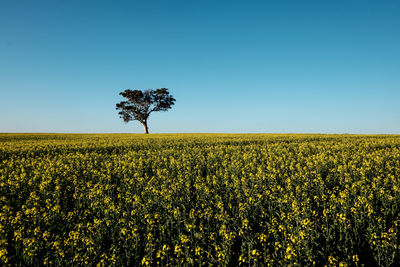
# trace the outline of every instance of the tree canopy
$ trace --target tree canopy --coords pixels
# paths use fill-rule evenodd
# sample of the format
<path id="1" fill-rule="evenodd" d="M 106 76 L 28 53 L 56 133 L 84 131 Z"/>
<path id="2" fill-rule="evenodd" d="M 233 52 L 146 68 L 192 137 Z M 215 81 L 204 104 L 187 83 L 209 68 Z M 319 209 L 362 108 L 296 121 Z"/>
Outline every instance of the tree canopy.
<path id="1" fill-rule="evenodd" d="M 128 100 L 116 104 L 116 108 L 119 112 L 120 117 L 126 122 L 134 120 L 138 121 L 143 125 L 145 134 L 149 133 L 147 124 L 149 116 L 152 112 L 157 111 L 166 111 L 174 105 L 176 100 L 170 94 L 167 88 L 160 88 L 162 89 L 149 90 L 133 90 L 127 89 L 119 94 Z"/>

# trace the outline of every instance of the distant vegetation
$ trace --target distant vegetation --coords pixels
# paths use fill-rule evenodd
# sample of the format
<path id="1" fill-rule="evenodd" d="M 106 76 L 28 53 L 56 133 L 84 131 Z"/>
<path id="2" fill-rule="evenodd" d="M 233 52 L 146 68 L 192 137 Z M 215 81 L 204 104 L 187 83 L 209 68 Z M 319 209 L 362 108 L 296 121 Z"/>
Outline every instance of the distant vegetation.
<path id="1" fill-rule="evenodd" d="M 132 90 L 128 89 L 120 93 L 127 100 L 116 104 L 116 109 L 121 111 L 118 113 L 125 123 L 134 120 L 139 121 L 143 125 L 145 134 L 149 134 L 148 125 L 148 118 L 152 112 L 162 111 L 166 111 L 172 108 L 176 100 L 169 93 L 168 88 L 160 88 L 162 89 L 150 90 Z"/>
<path id="2" fill-rule="evenodd" d="M 400 262 L 400 136 L 298 135 L 121 135 L 26 135 L 0 134 L 0 265 L 124 265 L 156 265 L 165 266 L 213 264 L 220 265 L 301 265 L 357 266 L 361 264 L 389 266 Z"/>

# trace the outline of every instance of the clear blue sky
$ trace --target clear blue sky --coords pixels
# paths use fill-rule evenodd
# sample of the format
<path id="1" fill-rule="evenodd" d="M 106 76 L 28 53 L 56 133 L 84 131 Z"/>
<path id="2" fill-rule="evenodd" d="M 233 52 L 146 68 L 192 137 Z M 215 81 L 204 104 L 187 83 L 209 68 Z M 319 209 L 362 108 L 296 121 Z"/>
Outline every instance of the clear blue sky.
<path id="1" fill-rule="evenodd" d="M 49 1 L 0 0 L 0 132 L 142 132 L 142 126 L 136 121 L 125 124 L 118 116 L 114 105 L 122 99 L 118 92 L 128 89 L 168 88 L 177 100 L 176 105 L 169 111 L 152 114 L 149 122 L 150 132 L 225 132 L 338 133 L 400 133 L 400 1 L 369 1 L 365 0 L 321 1 L 294 0 L 290 1 L 199 1 L 91 1 L 87 0 Z"/>

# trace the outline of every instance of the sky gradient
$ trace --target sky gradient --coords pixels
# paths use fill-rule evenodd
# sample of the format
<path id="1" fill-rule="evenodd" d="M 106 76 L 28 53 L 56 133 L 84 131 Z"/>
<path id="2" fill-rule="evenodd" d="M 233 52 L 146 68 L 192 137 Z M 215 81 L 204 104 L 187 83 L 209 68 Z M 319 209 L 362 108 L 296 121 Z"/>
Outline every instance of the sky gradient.
<path id="1" fill-rule="evenodd" d="M 115 104 L 123 99 L 118 93 L 126 89 L 168 88 L 177 101 L 170 111 L 151 114 L 149 122 L 149 132 L 166 133 L 192 132 L 277 133 L 400 133 L 400 1 L 339 0 L 335 1 L 205 1 L 74 1 L 41 1 L 1 0 L 0 6 L 0 132 L 63 132 L 67 133 L 122 132 L 142 133 L 143 129 L 137 120 L 126 124 L 118 117 Z"/>

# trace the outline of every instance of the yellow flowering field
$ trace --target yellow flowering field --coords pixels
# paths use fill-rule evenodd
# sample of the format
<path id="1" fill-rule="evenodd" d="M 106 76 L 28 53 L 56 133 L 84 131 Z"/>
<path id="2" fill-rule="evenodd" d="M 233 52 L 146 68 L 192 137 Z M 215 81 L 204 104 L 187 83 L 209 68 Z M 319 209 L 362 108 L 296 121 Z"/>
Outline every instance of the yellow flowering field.
<path id="1" fill-rule="evenodd" d="M 358 266 L 362 265 L 395 266 L 400 262 L 400 136 L 388 135 L 283 135 L 261 134 L 167 134 L 163 135 L 109 134 L 0 134 L 0 265 L 100 265 L 124 265 L 178 266 L 182 265 L 251 266 L 284 265 L 313 266 Z"/>

